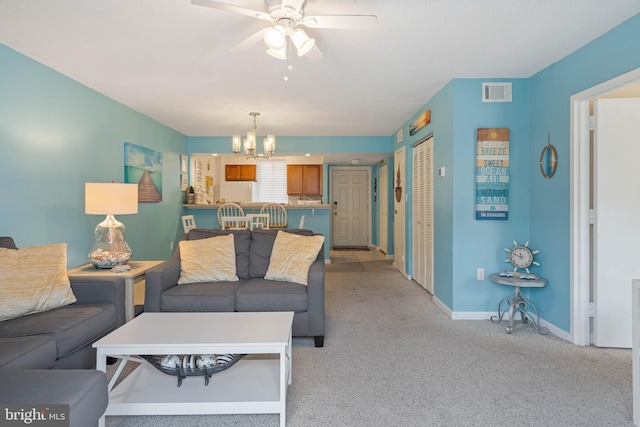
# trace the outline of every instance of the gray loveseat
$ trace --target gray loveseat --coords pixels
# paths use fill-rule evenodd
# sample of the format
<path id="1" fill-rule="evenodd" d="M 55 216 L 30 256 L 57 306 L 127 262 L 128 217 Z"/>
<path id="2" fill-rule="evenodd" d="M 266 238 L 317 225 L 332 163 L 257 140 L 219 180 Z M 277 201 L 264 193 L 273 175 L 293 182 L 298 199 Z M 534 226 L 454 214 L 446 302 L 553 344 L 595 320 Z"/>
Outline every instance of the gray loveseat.
<path id="1" fill-rule="evenodd" d="M 277 230 L 221 230 L 197 228 L 190 230 L 180 240 L 193 240 L 225 235 L 233 233 L 235 246 L 237 275 L 240 280 L 235 282 L 197 283 L 177 284 L 181 272 L 179 246 L 172 258 L 146 272 L 144 312 L 245 312 L 294 311 L 293 336 L 314 337 L 316 347 L 324 346 L 325 326 L 325 277 L 324 248 L 320 249 L 318 256 L 309 269 L 308 285 L 263 279 L 267 270 Z M 283 231 L 304 235 L 315 235 L 311 230 L 291 229 Z"/>
<path id="2" fill-rule="evenodd" d="M 0 403 L 25 405 L 50 404 L 69 404 L 69 426 L 95 426 L 107 407 L 108 400 L 107 381 L 104 373 L 93 369 L 96 361 L 95 350 L 91 345 L 97 340 L 124 323 L 124 297 L 125 287 L 123 278 L 84 277 L 80 278 L 69 277 L 71 286 L 77 301 L 69 305 L 0 322 Z M 0 237 L 0 248 L 18 249 L 11 237 Z"/>

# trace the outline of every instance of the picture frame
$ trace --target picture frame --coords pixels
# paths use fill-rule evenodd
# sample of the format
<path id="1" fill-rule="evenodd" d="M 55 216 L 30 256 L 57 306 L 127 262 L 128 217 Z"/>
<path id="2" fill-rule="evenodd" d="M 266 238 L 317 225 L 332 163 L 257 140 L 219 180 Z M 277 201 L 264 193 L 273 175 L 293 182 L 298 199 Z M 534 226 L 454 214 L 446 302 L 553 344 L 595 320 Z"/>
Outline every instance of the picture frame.
<path id="1" fill-rule="evenodd" d="M 183 173 L 187 173 L 188 171 L 188 157 L 185 155 L 180 154 L 180 172 Z"/>
<path id="2" fill-rule="evenodd" d="M 134 183 L 138 184 L 138 202 L 162 202 L 162 152 L 127 142 L 124 142 L 124 169 L 125 183 Z"/>
<path id="3" fill-rule="evenodd" d="M 421 129 L 431 122 L 431 110 L 425 110 L 410 126 L 410 134 L 411 136 L 418 132 Z"/>
<path id="4" fill-rule="evenodd" d="M 181 179 L 181 191 L 187 191 L 188 185 L 188 175 L 183 173 L 183 174 L 180 175 Z"/>
<path id="5" fill-rule="evenodd" d="M 509 204 L 510 196 L 509 192 L 510 174 L 510 128 L 479 128 L 477 132 L 476 161 L 475 167 L 476 171 L 476 192 L 475 196 L 476 210 L 476 220 L 509 220 Z"/>

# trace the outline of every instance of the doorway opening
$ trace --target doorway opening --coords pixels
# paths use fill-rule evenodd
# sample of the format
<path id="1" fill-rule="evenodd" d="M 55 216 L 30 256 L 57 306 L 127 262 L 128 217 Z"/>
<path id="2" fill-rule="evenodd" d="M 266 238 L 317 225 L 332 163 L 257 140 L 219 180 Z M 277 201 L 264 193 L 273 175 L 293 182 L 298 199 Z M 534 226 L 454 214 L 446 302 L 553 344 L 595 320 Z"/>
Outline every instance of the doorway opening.
<path id="1" fill-rule="evenodd" d="M 570 246 L 571 259 L 570 276 L 571 322 L 570 331 L 571 341 L 577 345 L 589 345 L 592 341 L 592 323 L 591 318 L 592 305 L 593 259 L 595 255 L 591 253 L 592 227 L 592 214 L 591 165 L 592 161 L 591 148 L 591 103 L 595 99 L 635 83 L 640 83 L 640 68 L 576 94 L 571 97 L 570 153 L 571 151 L 570 216 L 571 223 Z"/>

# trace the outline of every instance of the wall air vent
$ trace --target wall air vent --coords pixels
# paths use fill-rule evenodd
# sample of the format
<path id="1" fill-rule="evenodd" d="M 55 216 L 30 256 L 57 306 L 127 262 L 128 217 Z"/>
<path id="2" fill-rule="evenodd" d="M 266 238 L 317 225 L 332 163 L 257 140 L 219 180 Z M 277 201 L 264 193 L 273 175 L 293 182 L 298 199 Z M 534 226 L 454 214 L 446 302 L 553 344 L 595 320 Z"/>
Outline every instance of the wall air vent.
<path id="1" fill-rule="evenodd" d="M 482 102 L 512 102 L 512 82 L 491 82 L 489 83 L 482 83 Z"/>

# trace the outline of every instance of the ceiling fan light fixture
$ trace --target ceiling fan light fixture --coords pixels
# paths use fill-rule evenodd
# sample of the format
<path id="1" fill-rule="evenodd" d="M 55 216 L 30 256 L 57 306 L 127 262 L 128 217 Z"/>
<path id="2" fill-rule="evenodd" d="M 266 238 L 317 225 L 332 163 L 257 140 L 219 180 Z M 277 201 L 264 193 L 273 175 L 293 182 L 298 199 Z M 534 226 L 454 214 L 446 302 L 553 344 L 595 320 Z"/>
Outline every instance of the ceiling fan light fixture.
<path id="1" fill-rule="evenodd" d="M 283 49 L 286 45 L 286 29 L 280 25 L 277 25 L 271 28 L 270 28 L 264 32 L 264 40 L 267 45 L 270 49 L 277 50 Z"/>
<path id="2" fill-rule="evenodd" d="M 295 29 L 291 34 L 291 39 L 297 50 L 299 56 L 303 56 L 311 50 L 315 44 L 315 39 L 311 38 L 301 29 Z"/>
<path id="3" fill-rule="evenodd" d="M 278 59 L 287 60 L 286 49 L 284 46 L 282 49 L 277 50 L 270 48 L 266 51 L 268 54 Z"/>

